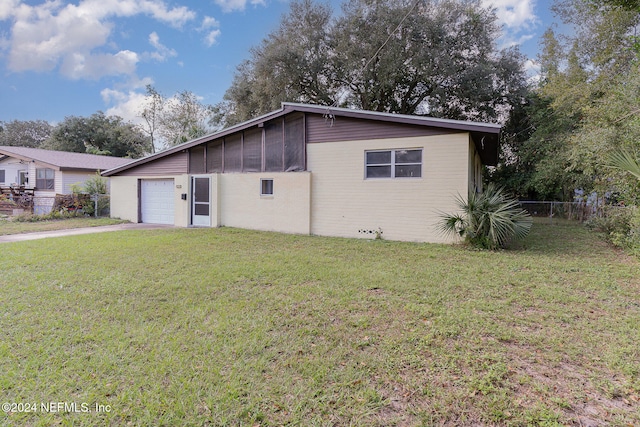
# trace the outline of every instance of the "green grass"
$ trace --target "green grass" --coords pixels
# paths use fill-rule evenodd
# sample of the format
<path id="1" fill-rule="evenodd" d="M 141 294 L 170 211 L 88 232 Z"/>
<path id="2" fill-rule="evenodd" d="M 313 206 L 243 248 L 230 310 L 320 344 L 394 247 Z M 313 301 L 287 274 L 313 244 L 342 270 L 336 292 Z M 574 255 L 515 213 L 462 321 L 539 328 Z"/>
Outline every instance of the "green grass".
<path id="1" fill-rule="evenodd" d="M 34 222 L 20 222 L 0 219 L 0 235 L 6 235 L 50 231 L 78 228 L 119 224 L 127 221 L 117 219 L 105 218 L 69 218 L 70 219 L 40 221 Z"/>
<path id="2" fill-rule="evenodd" d="M 59 402 L 109 405 L 110 412 L 74 413 L 0 413 L 0 426 L 98 425 L 329 426 L 516 425 L 640 425 L 640 263 L 616 251 L 578 224 L 536 224 L 520 251 L 480 252 L 452 246 L 285 235 L 232 229 L 173 229 L 128 231 L 3 244 L 0 272 L 0 402 Z"/>

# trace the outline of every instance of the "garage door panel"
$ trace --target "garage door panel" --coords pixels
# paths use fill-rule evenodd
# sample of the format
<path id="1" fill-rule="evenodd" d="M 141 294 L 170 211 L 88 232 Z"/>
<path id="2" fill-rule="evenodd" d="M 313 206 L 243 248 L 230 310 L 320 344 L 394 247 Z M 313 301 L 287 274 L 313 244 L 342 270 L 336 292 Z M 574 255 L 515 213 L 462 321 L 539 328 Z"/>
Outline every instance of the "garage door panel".
<path id="1" fill-rule="evenodd" d="M 141 180 L 141 220 L 143 223 L 164 224 L 174 224 L 174 180 L 170 179 L 165 179 L 161 180 Z"/>

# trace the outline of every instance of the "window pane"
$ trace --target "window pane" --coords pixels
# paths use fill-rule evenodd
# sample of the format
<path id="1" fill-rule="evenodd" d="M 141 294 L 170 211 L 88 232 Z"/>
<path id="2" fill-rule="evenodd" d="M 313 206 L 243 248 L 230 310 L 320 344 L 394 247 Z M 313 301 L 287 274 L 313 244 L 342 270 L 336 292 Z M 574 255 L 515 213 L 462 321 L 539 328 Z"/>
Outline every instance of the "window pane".
<path id="1" fill-rule="evenodd" d="M 391 177 L 391 166 L 367 166 L 366 171 L 366 178 L 380 178 Z"/>
<path id="2" fill-rule="evenodd" d="M 195 215 L 199 215 L 208 216 L 209 214 L 209 204 L 195 204 L 194 209 L 194 213 Z"/>
<path id="3" fill-rule="evenodd" d="M 396 150 L 395 153 L 395 163 L 422 163 L 422 150 Z"/>
<path id="4" fill-rule="evenodd" d="M 5 170 L 0 170 L 0 182 L 3 183 L 5 182 Z"/>
<path id="5" fill-rule="evenodd" d="M 206 173 L 205 162 L 205 146 L 199 146 L 197 147 L 192 147 L 189 151 L 189 172 L 193 174 Z"/>
<path id="6" fill-rule="evenodd" d="M 391 164 L 391 151 L 383 151 L 379 152 L 366 152 L 366 164 Z"/>
<path id="7" fill-rule="evenodd" d="M 287 118 L 285 120 L 284 158 L 284 172 L 299 171 L 303 171 L 305 168 L 305 154 L 304 125 L 303 116 L 297 116 L 299 117 Z"/>
<path id="8" fill-rule="evenodd" d="M 46 177 L 46 170 L 44 169 L 37 169 L 36 172 L 36 178 L 39 179 L 45 179 Z"/>
<path id="9" fill-rule="evenodd" d="M 246 131 L 244 135 L 243 154 L 243 168 L 244 172 L 260 172 L 262 168 L 262 129 Z"/>
<path id="10" fill-rule="evenodd" d="M 207 172 L 209 173 L 222 172 L 222 141 L 218 141 L 208 144 L 207 149 L 207 157 L 206 155 L 207 163 Z"/>
<path id="11" fill-rule="evenodd" d="M 421 165 L 395 165 L 395 177 L 421 177 L 421 169 L 422 169 Z"/>
<path id="12" fill-rule="evenodd" d="M 46 174 L 46 178 L 49 179 L 53 180 L 55 176 L 55 171 L 52 169 L 45 169 Z"/>
<path id="13" fill-rule="evenodd" d="M 210 191 L 209 190 L 209 178 L 194 178 L 194 190 L 195 202 L 209 202 Z"/>
<path id="14" fill-rule="evenodd" d="M 240 135 L 235 135 L 225 139 L 224 146 L 224 172 L 241 172 L 241 154 L 242 149 L 241 144 L 241 139 Z"/>
<path id="15" fill-rule="evenodd" d="M 272 195 L 273 193 L 273 180 L 271 179 L 265 179 L 261 180 L 261 194 L 264 195 Z"/>
<path id="16" fill-rule="evenodd" d="M 282 122 L 281 121 L 274 123 L 269 123 L 265 125 L 265 171 L 270 172 L 283 171 L 283 131 Z"/>

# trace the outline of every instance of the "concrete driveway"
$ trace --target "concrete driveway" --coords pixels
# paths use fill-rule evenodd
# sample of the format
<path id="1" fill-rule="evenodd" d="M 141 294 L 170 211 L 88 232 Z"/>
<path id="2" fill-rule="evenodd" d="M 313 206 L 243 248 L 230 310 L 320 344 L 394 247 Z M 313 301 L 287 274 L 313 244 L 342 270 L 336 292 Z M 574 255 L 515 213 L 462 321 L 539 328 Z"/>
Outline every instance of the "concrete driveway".
<path id="1" fill-rule="evenodd" d="M 65 236 L 99 233 L 114 231 L 148 229 L 172 228 L 175 226 L 169 225 L 133 223 L 123 223 L 125 224 L 120 224 L 105 226 L 92 227 L 69 229 L 50 231 L 29 233 L 9 235 L 0 236 L 0 243 L 4 243 L 40 239 Z"/>

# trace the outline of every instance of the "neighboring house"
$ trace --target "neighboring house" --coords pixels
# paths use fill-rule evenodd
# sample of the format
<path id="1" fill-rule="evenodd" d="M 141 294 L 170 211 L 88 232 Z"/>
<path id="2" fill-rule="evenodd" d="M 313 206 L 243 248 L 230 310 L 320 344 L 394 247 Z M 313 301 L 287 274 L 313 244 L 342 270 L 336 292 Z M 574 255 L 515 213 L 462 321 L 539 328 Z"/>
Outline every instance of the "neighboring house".
<path id="1" fill-rule="evenodd" d="M 34 213 L 48 213 L 51 209 L 56 194 L 71 194 L 71 184 L 83 183 L 98 171 L 102 171 L 123 165 L 131 161 L 130 159 L 88 154 L 47 150 L 27 147 L 0 146 L 0 186 L 4 189 L 10 188 L 16 191 L 31 190 L 34 194 Z"/>
<path id="2" fill-rule="evenodd" d="M 500 125 L 363 111 L 304 104 L 284 103 L 281 109 L 230 128 L 177 146 L 104 172 L 111 180 L 111 216 L 138 222 L 170 224 L 182 227 L 197 226 L 213 227 L 225 226 L 292 233 L 348 237 L 373 237 L 381 231 L 384 239 L 428 242 L 441 242 L 450 240 L 439 233 L 437 225 L 441 212 L 456 212 L 455 196 L 465 196 L 471 191 L 481 191 L 482 165 L 495 165 L 497 161 Z"/>

